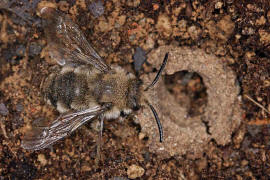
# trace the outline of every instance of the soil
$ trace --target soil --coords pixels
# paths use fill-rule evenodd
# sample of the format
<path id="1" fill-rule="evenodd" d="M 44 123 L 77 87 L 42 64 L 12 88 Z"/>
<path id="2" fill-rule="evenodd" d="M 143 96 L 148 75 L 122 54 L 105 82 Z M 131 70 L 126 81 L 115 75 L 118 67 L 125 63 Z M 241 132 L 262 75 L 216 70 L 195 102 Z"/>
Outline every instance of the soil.
<path id="1" fill-rule="evenodd" d="M 139 179 L 270 179 L 270 173 L 270 90 L 270 30 L 270 2 L 265 0 L 248 1 L 194 0 L 149 1 L 109 0 L 100 2 L 87 0 L 73 1 L 74 0 L 49 2 L 37 0 L 28 1 L 22 0 L 3 0 L 0 4 L 0 179 Z M 28 151 L 21 148 L 21 142 L 23 135 L 30 123 L 39 118 L 55 119 L 59 114 L 55 109 L 44 102 L 40 87 L 44 78 L 48 76 L 53 63 L 45 52 L 46 42 L 40 17 L 37 9 L 41 4 L 57 8 L 64 13 L 68 14 L 81 28 L 87 39 L 108 64 L 116 64 L 141 77 L 155 73 L 158 69 L 151 60 L 147 59 L 138 72 L 134 70 L 135 61 L 145 61 L 133 57 L 139 46 L 144 52 L 142 58 L 162 46 L 174 46 L 180 48 L 199 49 L 209 56 L 215 56 L 218 64 L 223 63 L 224 69 L 230 68 L 236 76 L 235 84 L 240 87 L 238 98 L 242 105 L 234 110 L 242 113 L 241 123 L 232 134 L 227 134 L 229 138 L 224 144 L 216 141 L 216 137 L 207 141 L 207 149 L 195 158 L 188 153 L 166 157 L 161 156 L 149 147 L 150 138 L 136 119 L 136 114 L 120 119 L 105 121 L 102 139 L 103 143 L 100 162 L 96 161 L 96 153 L 98 134 L 94 127 L 94 122 L 89 122 L 66 138 L 60 141 L 49 148 L 38 151 Z M 178 103 L 188 109 L 188 116 L 196 117 L 204 113 L 207 106 L 208 88 L 204 85 L 205 79 L 199 73 L 192 76 L 186 71 L 172 75 L 167 74 L 163 80 L 168 90 Z M 247 97 L 252 98 L 256 103 L 252 102 Z"/>

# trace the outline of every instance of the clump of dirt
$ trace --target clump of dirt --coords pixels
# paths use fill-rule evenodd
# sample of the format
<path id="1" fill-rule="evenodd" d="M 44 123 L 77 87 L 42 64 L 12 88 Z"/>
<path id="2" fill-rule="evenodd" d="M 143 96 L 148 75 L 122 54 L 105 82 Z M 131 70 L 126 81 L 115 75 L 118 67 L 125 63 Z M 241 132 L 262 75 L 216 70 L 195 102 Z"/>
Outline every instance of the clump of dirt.
<path id="1" fill-rule="evenodd" d="M 231 140 L 231 136 L 235 129 L 239 126 L 242 119 L 242 113 L 238 96 L 240 91 L 239 87 L 236 83 L 236 78 L 235 74 L 230 68 L 226 67 L 220 59 L 213 55 L 207 54 L 201 50 L 184 47 L 166 46 L 161 46 L 149 54 L 149 62 L 158 69 L 162 62 L 162 56 L 169 51 L 169 57 L 167 66 L 164 71 L 170 75 L 180 71 L 186 70 L 190 72 L 197 72 L 202 78 L 206 87 L 207 97 L 207 103 L 203 115 L 191 117 L 188 113 L 188 110 L 180 105 L 175 97 L 169 93 L 165 86 L 164 80 L 160 80 L 155 86 L 152 91 L 147 91 L 145 97 L 156 109 L 160 117 L 164 130 L 164 143 L 158 142 L 158 132 L 153 117 L 149 108 L 145 108 L 138 114 L 138 121 L 142 128 L 142 132 L 149 134 L 149 146 L 151 151 L 160 154 L 165 157 L 167 157 L 189 153 L 197 157 L 202 153 L 207 146 L 209 140 L 214 139 L 220 145 L 227 145 Z M 156 73 L 151 73 L 141 77 L 146 84 L 151 82 Z"/>

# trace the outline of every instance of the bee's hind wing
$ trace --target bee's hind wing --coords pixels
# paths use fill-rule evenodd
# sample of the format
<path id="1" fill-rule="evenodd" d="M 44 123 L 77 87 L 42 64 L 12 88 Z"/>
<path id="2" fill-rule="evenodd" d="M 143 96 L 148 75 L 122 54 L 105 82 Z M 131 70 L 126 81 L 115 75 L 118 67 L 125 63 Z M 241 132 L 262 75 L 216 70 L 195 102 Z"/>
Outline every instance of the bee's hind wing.
<path id="1" fill-rule="evenodd" d="M 29 131 L 28 130 L 24 137 L 21 145 L 24 149 L 31 150 L 39 150 L 45 148 L 59 140 L 69 135 L 75 130 L 86 122 L 101 114 L 108 109 L 107 108 L 106 106 L 97 106 L 92 108 L 81 111 L 66 113 L 61 115 L 55 120 L 47 126 L 41 125 L 35 125 L 35 126 L 31 128 L 33 129 Z"/>
<path id="2" fill-rule="evenodd" d="M 69 63 L 79 63 L 92 65 L 96 68 L 102 72 L 106 72 L 110 70 L 110 68 L 99 55 L 92 47 L 86 39 L 83 33 L 79 28 L 78 25 L 73 22 L 69 17 L 54 9 L 48 7 L 44 7 L 41 11 L 41 15 L 44 20 L 44 28 L 48 43 L 49 52 L 50 56 L 54 59 L 62 66 Z"/>

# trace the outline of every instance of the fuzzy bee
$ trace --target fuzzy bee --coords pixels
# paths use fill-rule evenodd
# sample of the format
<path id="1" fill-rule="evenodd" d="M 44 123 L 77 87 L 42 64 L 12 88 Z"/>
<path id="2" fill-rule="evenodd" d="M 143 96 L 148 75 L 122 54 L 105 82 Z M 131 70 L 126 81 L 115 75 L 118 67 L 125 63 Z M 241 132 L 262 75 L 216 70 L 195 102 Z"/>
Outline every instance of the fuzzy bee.
<path id="1" fill-rule="evenodd" d="M 132 73 L 127 72 L 119 66 L 115 66 L 109 67 L 90 45 L 77 25 L 68 17 L 53 8 L 45 7 L 40 10 L 41 17 L 44 19 L 44 29 L 48 44 L 50 56 L 60 65 L 60 68 L 48 76 L 43 84 L 43 91 L 46 102 L 54 106 L 60 112 L 60 116 L 49 124 L 44 126 L 40 123 L 32 127 L 31 131 L 28 131 L 23 138 L 22 145 L 23 149 L 36 150 L 45 148 L 66 136 L 70 135 L 71 133 L 86 122 L 95 118 L 99 118 L 101 122 L 101 133 L 103 126 L 103 119 L 109 119 L 116 118 L 123 114 L 128 114 L 139 109 L 141 101 L 141 95 L 144 91 L 141 87 L 141 81 L 135 77 Z M 154 107 L 147 102 L 153 113 L 157 122 L 160 135 L 160 142 L 163 138 L 162 127 Z M 166 54 L 162 65 L 153 82 L 148 86 L 147 90 L 156 83 L 161 73 L 164 68 L 168 58 L 168 54 Z"/>

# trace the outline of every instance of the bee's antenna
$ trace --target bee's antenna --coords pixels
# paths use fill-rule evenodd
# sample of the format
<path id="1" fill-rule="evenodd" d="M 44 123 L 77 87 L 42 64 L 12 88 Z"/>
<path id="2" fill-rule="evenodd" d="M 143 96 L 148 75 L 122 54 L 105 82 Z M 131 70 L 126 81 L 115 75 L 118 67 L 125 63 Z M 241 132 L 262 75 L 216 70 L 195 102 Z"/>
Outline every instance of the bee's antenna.
<path id="1" fill-rule="evenodd" d="M 163 130 L 160 120 L 156 111 L 152 105 L 147 102 L 148 105 L 153 113 L 157 123 L 159 131 L 160 138 L 160 142 L 163 142 Z"/>
<path id="2" fill-rule="evenodd" d="M 168 53 L 169 55 L 168 51 L 165 55 L 164 59 L 160 68 L 156 76 L 152 82 L 144 91 L 146 91 L 150 88 L 155 85 L 159 78 L 162 72 L 165 67 L 168 60 Z"/>

